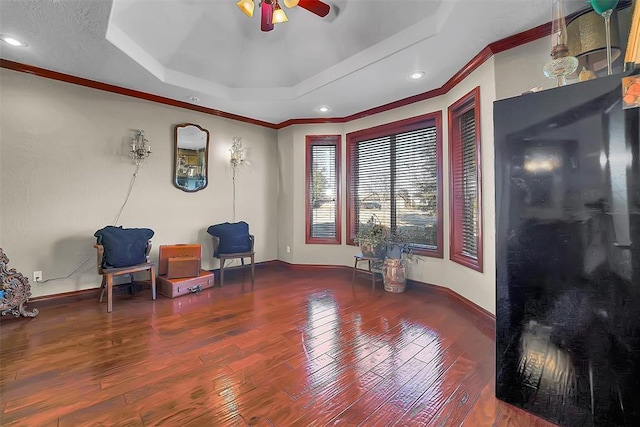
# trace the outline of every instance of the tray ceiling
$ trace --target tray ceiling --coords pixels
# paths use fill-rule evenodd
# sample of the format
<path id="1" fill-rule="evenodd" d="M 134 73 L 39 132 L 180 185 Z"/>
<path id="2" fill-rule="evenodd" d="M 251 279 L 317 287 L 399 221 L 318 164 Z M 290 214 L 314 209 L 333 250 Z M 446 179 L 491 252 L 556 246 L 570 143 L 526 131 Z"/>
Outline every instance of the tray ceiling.
<path id="1" fill-rule="evenodd" d="M 481 50 L 490 43 L 550 21 L 550 0 L 329 0 L 332 9 L 327 17 L 321 18 L 299 7 L 285 10 L 290 20 L 267 33 L 260 31 L 259 12 L 250 18 L 240 12 L 233 0 L 1 0 L 0 5 L 0 32 L 18 37 L 30 44 L 25 48 L 15 48 L 2 44 L 1 58 L 153 94 L 275 124 L 294 118 L 343 117 L 440 87 Z M 427 73 L 423 79 L 414 81 L 407 76 L 418 69 Z M 568 12 L 584 6 L 584 1 L 568 1 Z M 316 110 L 321 104 L 331 108 L 326 114 Z"/>

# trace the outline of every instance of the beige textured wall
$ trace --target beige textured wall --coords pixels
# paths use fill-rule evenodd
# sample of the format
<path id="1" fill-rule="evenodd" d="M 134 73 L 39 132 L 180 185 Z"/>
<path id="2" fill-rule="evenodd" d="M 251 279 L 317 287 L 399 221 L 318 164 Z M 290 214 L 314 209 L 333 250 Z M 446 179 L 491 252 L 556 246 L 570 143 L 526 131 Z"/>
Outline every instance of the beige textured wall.
<path id="1" fill-rule="evenodd" d="M 43 270 L 45 279 L 67 275 L 85 260 L 93 257 L 93 232 L 113 220 L 124 199 L 134 167 L 126 155 L 132 129 L 145 129 L 154 153 L 141 169 L 130 200 L 119 222 L 128 227 L 149 227 L 155 230 L 153 259 L 160 244 L 203 243 L 204 268 L 216 268 L 206 228 L 209 224 L 231 220 L 231 174 L 228 167 L 228 152 L 233 136 L 242 136 L 250 163 L 237 175 L 237 219 L 249 222 L 256 237 L 258 261 L 277 259 L 293 264 L 350 265 L 358 248 L 345 245 L 346 235 L 346 133 L 440 110 L 443 114 L 444 259 L 423 258 L 423 262 L 408 265 L 409 278 L 448 287 L 491 312 L 495 312 L 495 229 L 493 143 L 493 100 L 517 95 L 533 86 L 552 83 L 542 76 L 547 40 L 538 40 L 492 57 L 455 88 L 443 96 L 346 123 L 290 126 L 277 132 L 260 127 L 0 69 L 1 117 L 0 163 L 2 167 L 0 199 L 0 243 L 11 259 L 11 265 L 30 277 L 33 270 Z M 481 88 L 483 195 L 484 272 L 479 273 L 449 261 L 449 223 L 447 107 L 476 86 Z M 342 134 L 342 245 L 305 245 L 305 135 Z M 171 182 L 173 126 L 184 121 L 198 124 L 211 131 L 209 188 L 191 195 L 175 189 Z M 91 260 L 81 271 L 70 278 L 32 286 L 34 297 L 95 287 L 99 280 Z"/>
<path id="2" fill-rule="evenodd" d="M 199 243 L 203 245 L 203 268 L 216 268 L 219 264 L 211 256 L 211 240 L 206 231 L 207 225 L 232 220 L 232 181 L 228 161 L 233 136 L 243 137 L 248 163 L 237 175 L 237 220 L 247 220 L 255 237 L 257 262 L 277 258 L 277 161 L 277 135 L 274 130 L 190 111 L 11 71 L 0 68 L 1 108 L 1 137 L 0 244 L 11 260 L 10 265 L 30 278 L 34 270 L 42 270 L 46 279 L 68 275 L 86 260 L 90 260 L 80 271 L 69 278 L 32 285 L 33 297 L 97 287 L 100 279 L 95 272 L 94 231 L 113 222 L 124 200 L 135 166 L 128 158 L 128 149 L 134 129 L 143 129 L 152 147 L 153 154 L 141 167 L 129 200 L 119 221 L 124 227 L 148 227 L 154 230 L 152 259 L 157 259 L 158 245 L 180 243 Z M 174 125 L 185 122 L 198 124 L 210 131 L 209 186 L 198 193 L 184 193 L 172 185 L 173 139 Z"/>
<path id="3" fill-rule="evenodd" d="M 535 87 L 539 87 L 545 90 L 556 86 L 556 81 L 546 78 L 543 73 L 543 67 L 550 59 L 550 44 L 547 36 L 539 39 L 500 53 L 495 56 L 495 79 L 497 83 L 496 88 L 496 99 L 503 99 L 520 95 L 524 92 L 529 90 Z"/>
<path id="4" fill-rule="evenodd" d="M 280 230 L 281 247 L 284 239 L 292 239 L 291 262 L 299 264 L 353 265 L 353 255 L 359 252 L 357 247 L 345 245 L 346 231 L 346 133 L 441 110 L 443 115 L 443 149 L 444 237 L 444 259 L 423 257 L 421 262 L 408 265 L 408 276 L 412 279 L 448 287 L 491 312 L 495 312 L 495 226 L 493 156 L 493 103 L 495 96 L 494 60 L 491 58 L 446 95 L 367 117 L 344 124 L 326 124 L 293 126 L 279 132 L 279 146 L 284 150 L 288 148 L 292 149 L 292 165 L 287 166 L 287 176 L 292 176 L 286 192 L 294 194 L 286 200 L 293 200 L 293 225 L 288 225 L 289 216 L 285 222 L 286 228 Z M 481 86 L 481 127 L 483 170 L 483 193 L 484 273 L 477 272 L 449 261 L 449 229 L 448 158 L 447 110 L 448 106 L 477 86 Z M 342 215 L 342 245 L 305 245 L 305 136 L 310 134 L 342 134 L 342 195 L 343 204 Z M 284 231 L 293 228 L 286 236 Z"/>
<path id="5" fill-rule="evenodd" d="M 294 153 L 294 138 L 293 131 L 294 127 L 288 127 L 278 131 L 278 220 L 277 224 L 278 230 L 278 259 L 288 263 L 293 263 L 293 259 L 294 223 L 294 212 L 293 214 L 295 192 L 294 185 L 293 163 Z M 287 252 L 287 246 L 289 246 L 289 252 Z"/>
<path id="6" fill-rule="evenodd" d="M 281 232 L 281 244 L 284 248 L 287 244 L 291 246 L 291 253 L 279 259 L 298 264 L 335 265 L 352 265 L 354 255 L 359 249 L 344 244 L 346 234 L 345 223 L 346 202 L 345 163 L 346 154 L 345 147 L 344 126 L 340 124 L 319 124 L 317 125 L 300 125 L 281 130 L 279 134 L 279 140 L 283 138 L 287 147 L 291 147 L 290 165 L 286 166 L 288 175 L 288 192 L 292 195 L 288 197 L 292 204 L 286 208 L 292 210 Z M 342 197 L 342 245 L 309 245 L 305 243 L 306 238 L 305 221 L 305 201 L 306 135 L 341 135 L 342 153 L 341 171 L 342 175 L 341 185 Z"/>
<path id="7" fill-rule="evenodd" d="M 446 243 L 445 259 L 448 265 L 445 269 L 448 274 L 434 283 L 447 286 L 464 297 L 474 302 L 490 312 L 495 313 L 495 184 L 494 161 L 493 114 L 493 103 L 496 99 L 496 86 L 494 58 L 491 58 L 460 84 L 447 94 L 447 107 L 466 94 L 476 86 L 480 86 L 481 112 L 480 118 L 481 126 L 482 190 L 483 240 L 483 274 L 448 260 L 449 252 L 449 243 L 448 232 L 445 238 Z M 449 189 L 448 168 L 449 157 L 447 152 L 445 159 L 447 177 L 444 189 Z M 449 218 L 448 197 L 445 209 L 445 218 Z"/>

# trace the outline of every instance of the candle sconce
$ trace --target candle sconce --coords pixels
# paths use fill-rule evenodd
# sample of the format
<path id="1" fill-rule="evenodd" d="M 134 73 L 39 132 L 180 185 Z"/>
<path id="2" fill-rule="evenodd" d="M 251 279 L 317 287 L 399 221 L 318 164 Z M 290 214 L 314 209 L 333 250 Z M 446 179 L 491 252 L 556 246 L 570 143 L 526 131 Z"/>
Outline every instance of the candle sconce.
<path id="1" fill-rule="evenodd" d="M 132 140 L 130 153 L 130 157 L 138 167 L 151 153 L 151 148 L 144 134 L 144 130 L 137 130 L 136 136 Z"/>

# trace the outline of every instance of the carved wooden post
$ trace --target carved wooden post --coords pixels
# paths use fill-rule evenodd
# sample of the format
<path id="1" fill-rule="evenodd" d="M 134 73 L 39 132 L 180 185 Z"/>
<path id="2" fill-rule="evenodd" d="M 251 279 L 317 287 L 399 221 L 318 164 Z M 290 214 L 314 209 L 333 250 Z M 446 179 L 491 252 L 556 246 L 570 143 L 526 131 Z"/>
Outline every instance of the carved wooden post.
<path id="1" fill-rule="evenodd" d="M 18 318 L 21 315 L 25 317 L 34 317 L 38 315 L 39 310 L 27 311 L 25 306 L 31 293 L 28 279 L 14 269 L 7 269 L 9 259 L 0 247 L 0 277 L 1 281 L 0 288 L 0 311 L 1 315 L 11 314 Z"/>

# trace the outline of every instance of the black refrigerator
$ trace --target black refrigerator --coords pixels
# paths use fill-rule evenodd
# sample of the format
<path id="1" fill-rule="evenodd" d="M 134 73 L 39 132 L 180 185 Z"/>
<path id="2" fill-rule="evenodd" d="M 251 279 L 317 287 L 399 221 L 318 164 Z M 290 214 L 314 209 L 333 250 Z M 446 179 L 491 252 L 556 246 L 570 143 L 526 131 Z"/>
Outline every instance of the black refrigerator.
<path id="1" fill-rule="evenodd" d="M 496 196 L 496 396 L 500 399 L 555 423 L 566 426 L 640 426 L 640 108 L 622 108 L 622 75 L 614 75 L 494 102 Z"/>

